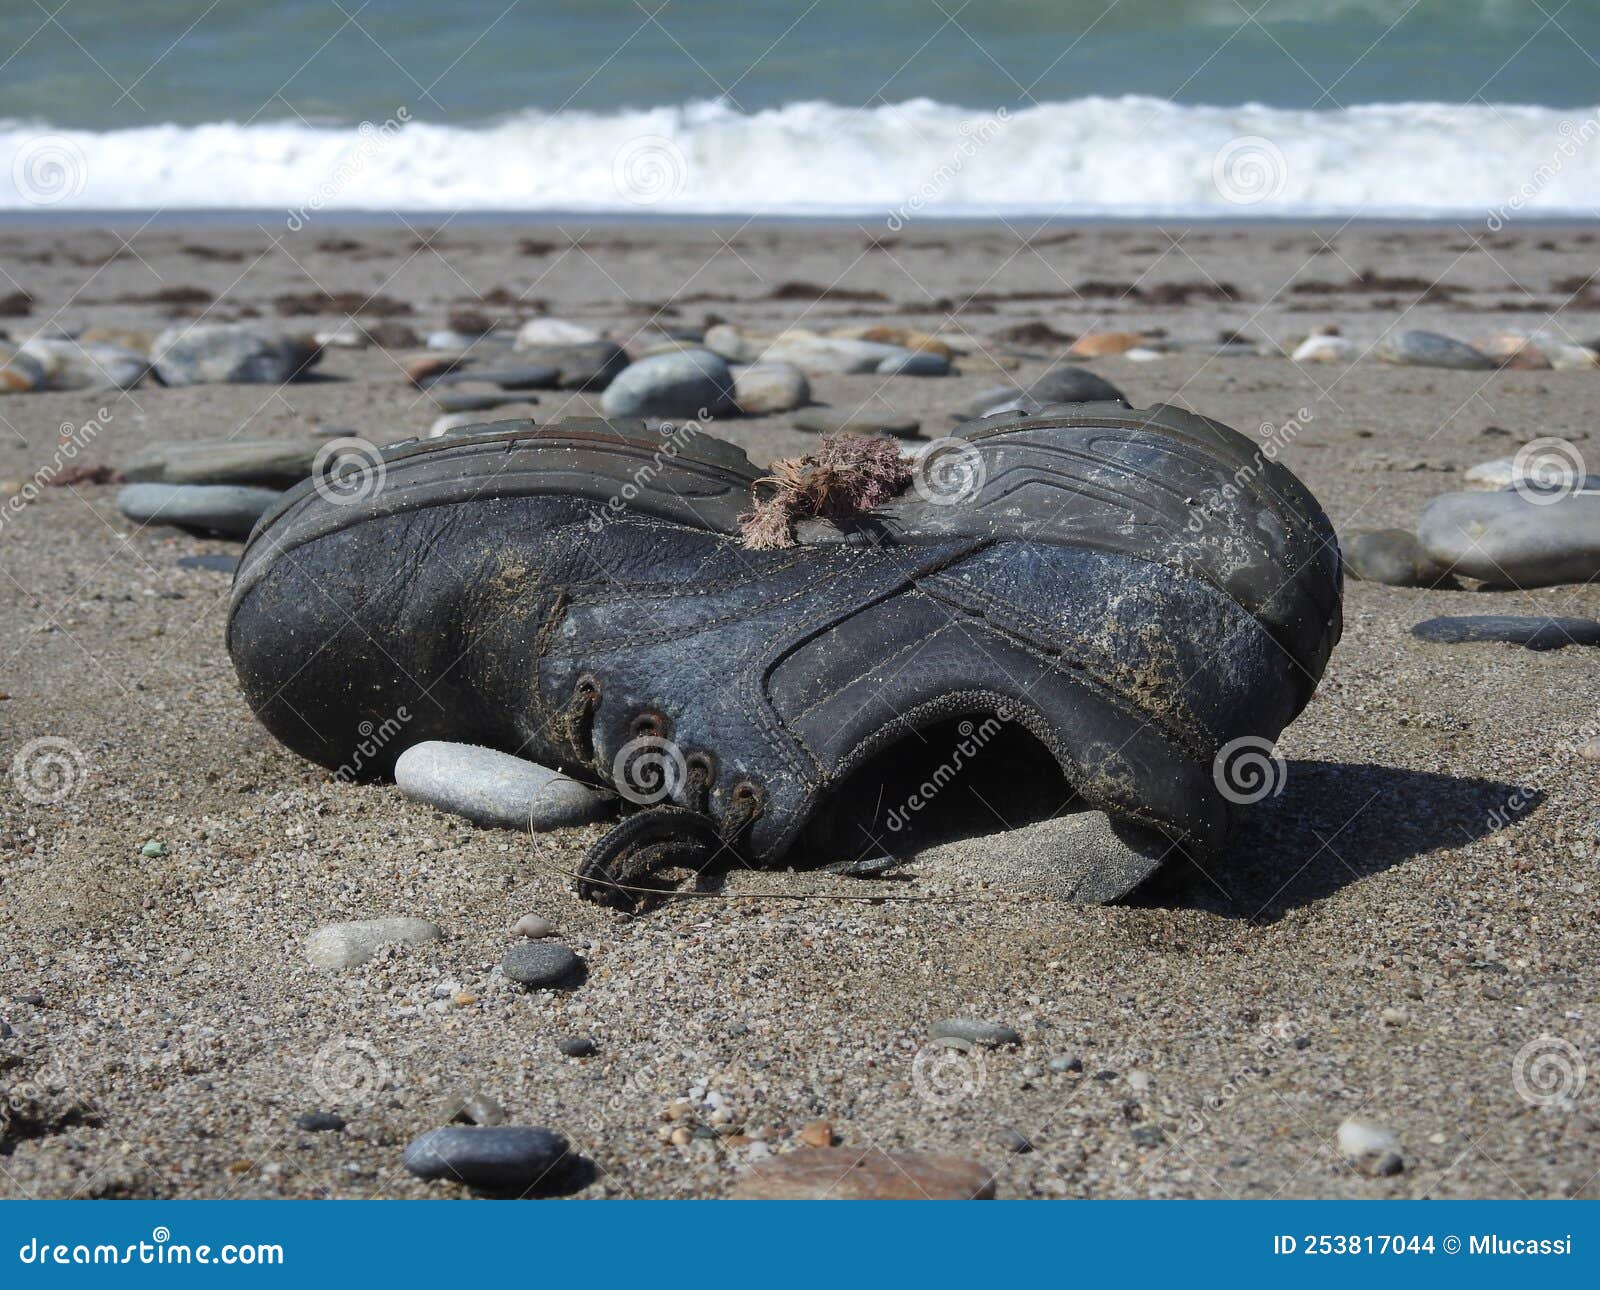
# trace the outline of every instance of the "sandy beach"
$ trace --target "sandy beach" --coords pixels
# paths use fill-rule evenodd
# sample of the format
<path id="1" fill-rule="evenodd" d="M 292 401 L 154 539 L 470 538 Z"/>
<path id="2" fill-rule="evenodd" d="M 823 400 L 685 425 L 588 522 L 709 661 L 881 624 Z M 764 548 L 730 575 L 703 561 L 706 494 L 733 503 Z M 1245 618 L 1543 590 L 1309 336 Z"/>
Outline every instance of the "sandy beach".
<path id="1" fill-rule="evenodd" d="M 1310 706 L 1282 737 L 1283 790 L 1250 810 L 1225 859 L 1203 872 L 1179 863 L 1122 906 L 1057 905 L 942 874 L 888 884 L 789 872 L 735 875 L 724 899 L 684 899 L 633 919 L 578 901 L 564 876 L 601 829 L 535 835 L 477 828 L 378 785 L 342 783 L 278 745 L 251 717 L 222 641 L 230 577 L 180 558 L 238 554 L 239 544 L 126 521 L 110 482 L 43 488 L 0 527 L 0 770 L 36 739 L 64 740 L 82 756 L 60 801 L 31 801 L 0 779 L 0 1197 L 445 1197 L 462 1190 L 406 1174 L 400 1150 L 472 1091 L 567 1137 L 586 1163 L 561 1190 L 583 1197 L 727 1196 L 754 1157 L 793 1149 L 819 1119 L 846 1145 L 947 1152 L 982 1162 L 1001 1197 L 1592 1197 L 1600 1185 L 1596 964 L 1600 957 L 1600 765 L 1574 752 L 1595 731 L 1596 651 L 1420 642 L 1410 627 L 1440 614 L 1600 615 L 1600 585 L 1499 593 L 1346 583 L 1344 637 Z M 1294 364 L 1284 355 L 1315 327 L 1333 325 L 1365 349 L 1398 324 L 1469 340 L 1534 326 L 1577 344 L 1600 337 L 1600 288 L 1586 287 L 1600 235 L 1581 227 L 1103 225 L 808 223 L 342 224 L 332 215 L 285 225 L 0 226 L 0 329 L 15 342 L 52 327 L 157 330 L 178 319 L 253 320 L 289 333 L 384 315 L 417 331 L 550 314 L 639 346 L 725 320 L 756 331 L 886 324 L 929 330 L 962 351 L 949 378 L 836 375 L 811 381 L 816 402 L 919 419 L 928 438 L 948 434 L 952 411 L 987 386 L 1038 377 L 1083 333 L 1131 329 L 1172 348 L 1151 360 L 1085 359 L 1140 407 L 1172 401 L 1243 430 L 1298 424 L 1279 457 L 1310 487 L 1340 531 L 1411 526 L 1429 498 L 1463 488 L 1464 471 L 1543 435 L 1569 440 L 1600 470 L 1600 373 Z M 294 439 L 338 429 L 380 444 L 424 434 L 439 411 L 402 373 L 422 347 L 328 349 L 311 378 L 284 386 L 226 385 L 0 395 L 0 483 L 20 487 L 48 465 L 62 435 L 100 421 L 76 463 L 121 469 L 155 445 L 236 437 Z M 303 942 L 321 924 L 392 915 L 429 918 L 447 934 L 335 974 L 310 965 Z M 588 962 L 577 989 L 526 992 L 498 974 L 514 921 L 534 912 Z M 930 1083 L 928 1027 L 953 1016 L 1013 1025 L 1022 1045 L 974 1052 Z M 713 428 L 761 465 L 815 443 L 789 413 L 722 420 Z M 1352 1116 L 1391 1130 L 1405 1167 L 1382 1177 L 1350 1167 L 1334 1138 Z M 485 417 L 599 415 L 595 396 L 544 390 Z M 1536 1065 L 1568 1045 L 1586 1065 L 1569 1097 L 1541 1097 Z M 295 1117 L 337 1111 L 343 1131 L 309 1132 Z M 595 1055 L 566 1057 L 557 1042 L 590 1036 Z M 1227 333 L 1271 352 L 1218 351 Z"/>

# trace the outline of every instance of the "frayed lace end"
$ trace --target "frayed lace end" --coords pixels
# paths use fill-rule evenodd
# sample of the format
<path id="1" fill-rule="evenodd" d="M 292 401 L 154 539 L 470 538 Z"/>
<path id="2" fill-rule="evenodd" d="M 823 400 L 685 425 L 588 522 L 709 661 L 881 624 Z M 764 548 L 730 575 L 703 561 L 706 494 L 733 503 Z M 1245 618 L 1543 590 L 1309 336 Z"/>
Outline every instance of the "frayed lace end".
<path id="1" fill-rule="evenodd" d="M 860 516 L 902 492 L 913 479 L 913 464 L 903 456 L 894 440 L 850 435 L 822 436 L 815 453 L 773 462 L 770 474 L 757 482 L 756 489 L 770 490 L 755 499 L 751 510 L 740 516 L 744 547 L 753 550 L 778 549 L 795 545 L 795 526 L 802 519 L 820 517 L 844 519 Z"/>

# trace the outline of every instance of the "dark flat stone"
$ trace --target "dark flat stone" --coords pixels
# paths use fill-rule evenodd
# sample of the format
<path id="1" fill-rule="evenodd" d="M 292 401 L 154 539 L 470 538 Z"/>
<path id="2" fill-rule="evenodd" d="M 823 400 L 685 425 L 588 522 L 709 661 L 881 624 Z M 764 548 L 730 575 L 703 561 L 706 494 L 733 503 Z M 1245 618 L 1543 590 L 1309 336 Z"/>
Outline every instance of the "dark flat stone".
<path id="1" fill-rule="evenodd" d="M 506 978 L 534 988 L 551 987 L 572 983 L 581 977 L 584 965 L 582 959 L 567 947 L 548 941 L 535 941 L 514 946 L 503 956 L 502 969 Z"/>
<path id="2" fill-rule="evenodd" d="M 1429 643 L 1450 644 L 1486 641 L 1519 645 L 1536 650 L 1558 649 L 1568 645 L 1600 646 L 1600 622 L 1581 618 L 1498 615 L 1474 615 L 1436 618 L 1419 623 L 1412 628 L 1412 635 Z"/>
<path id="3" fill-rule="evenodd" d="M 526 1126 L 502 1125 L 486 1127 L 453 1126 L 432 1130 L 409 1142 L 402 1157 L 405 1169 L 423 1179 L 444 1179 L 491 1191 L 525 1190 L 537 1185 L 555 1170 L 569 1151 L 566 1140 L 550 1130 Z"/>
<path id="4" fill-rule="evenodd" d="M 236 571 L 239 563 L 238 557 L 222 554 L 200 554 L 180 557 L 176 562 L 178 567 L 203 569 L 232 576 Z"/>

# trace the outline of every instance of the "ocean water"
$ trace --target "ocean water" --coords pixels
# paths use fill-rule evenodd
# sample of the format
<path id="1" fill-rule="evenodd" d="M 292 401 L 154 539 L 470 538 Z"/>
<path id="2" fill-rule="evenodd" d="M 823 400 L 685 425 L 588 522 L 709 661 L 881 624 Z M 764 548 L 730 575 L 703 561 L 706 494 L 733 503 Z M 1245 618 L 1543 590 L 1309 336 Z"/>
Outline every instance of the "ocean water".
<path id="1" fill-rule="evenodd" d="M 863 214 L 903 223 L 920 216 L 1464 216 L 1495 221 L 1600 214 L 1600 2 L 1576 0 L 807 0 L 455 0 L 74 0 L 67 6 L 0 5 L 0 210 L 248 208 L 284 211 L 291 221 L 325 210 Z"/>

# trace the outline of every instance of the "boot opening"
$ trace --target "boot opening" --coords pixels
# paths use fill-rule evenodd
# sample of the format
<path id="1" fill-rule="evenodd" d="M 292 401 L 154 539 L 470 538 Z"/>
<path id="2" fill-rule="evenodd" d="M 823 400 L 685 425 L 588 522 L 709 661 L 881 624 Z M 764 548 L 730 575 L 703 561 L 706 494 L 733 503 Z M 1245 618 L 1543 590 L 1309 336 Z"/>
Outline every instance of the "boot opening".
<path id="1" fill-rule="evenodd" d="M 1052 754 L 1042 742 L 1021 725 L 988 713 L 974 713 L 940 721 L 889 746 L 864 763 L 819 809 L 805 837 L 809 857 L 820 862 L 902 858 L 934 844 L 1022 827 L 1082 807 Z"/>

